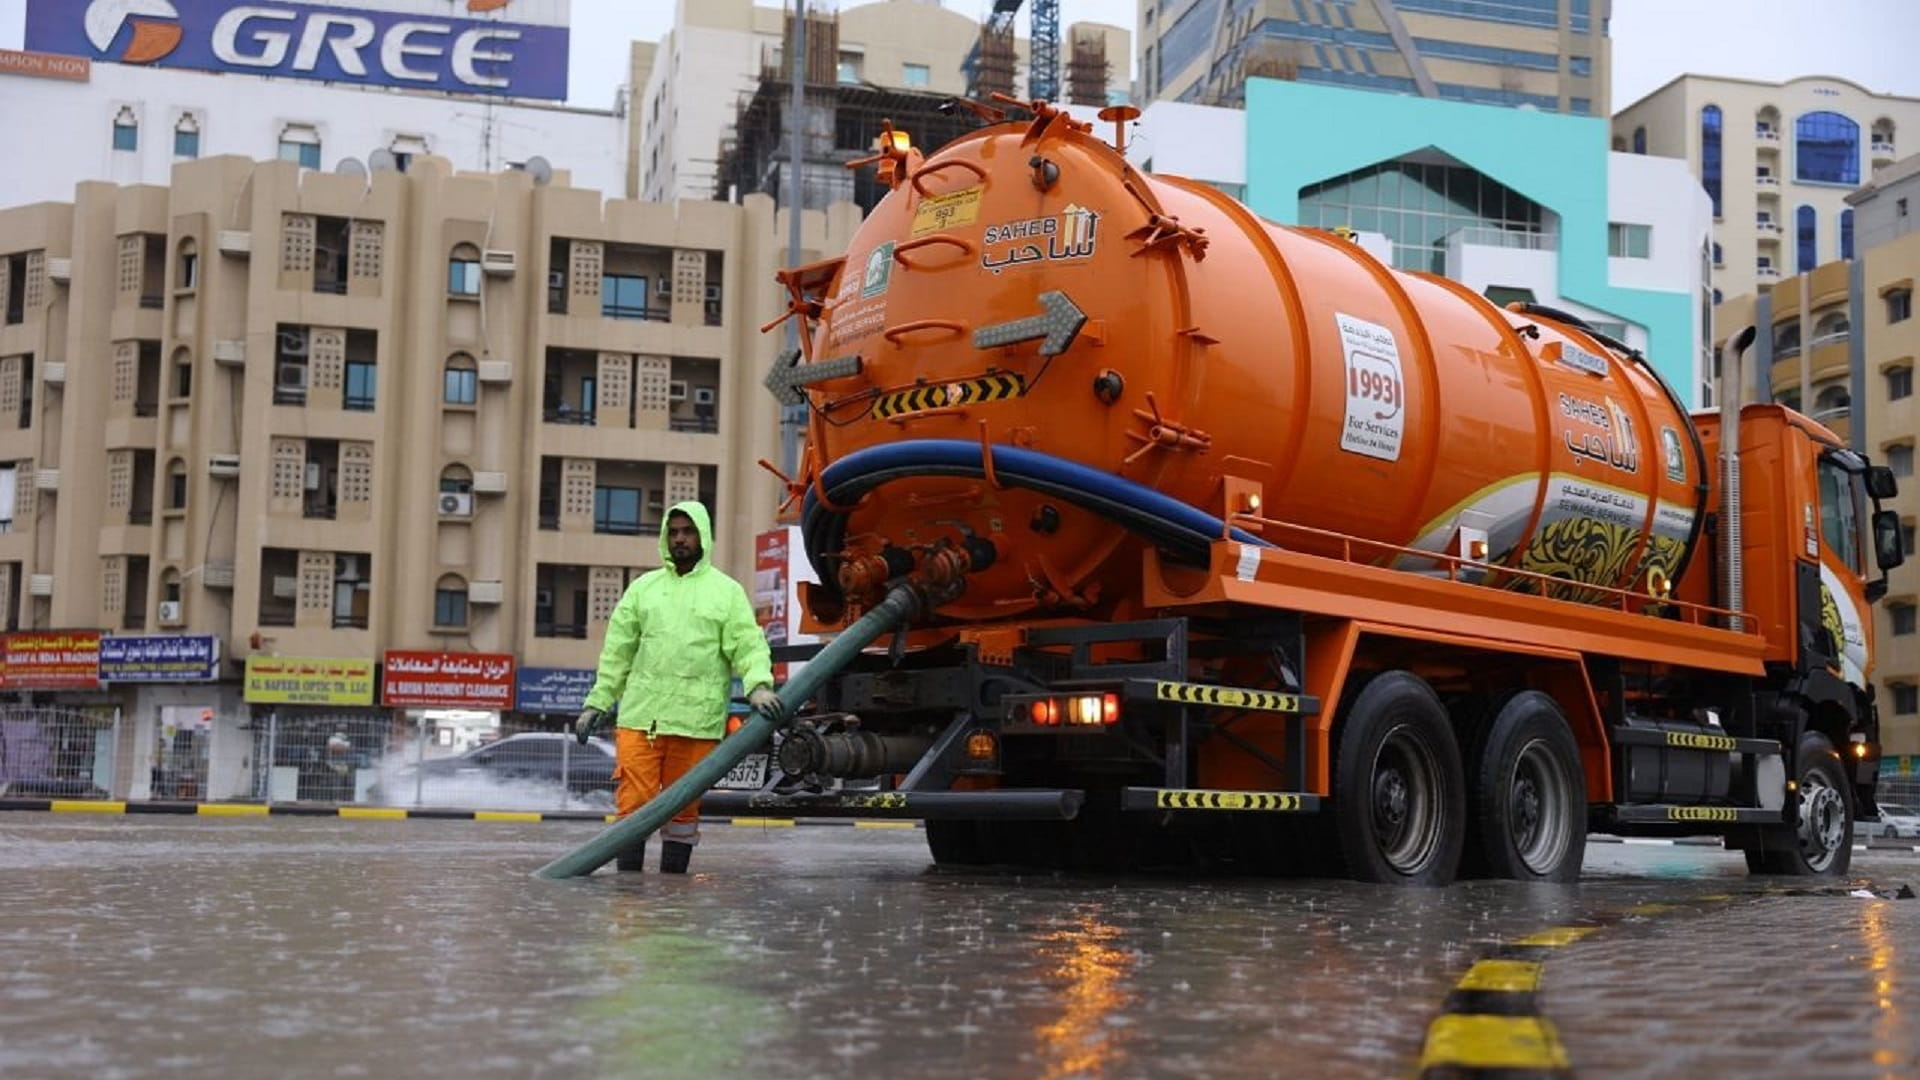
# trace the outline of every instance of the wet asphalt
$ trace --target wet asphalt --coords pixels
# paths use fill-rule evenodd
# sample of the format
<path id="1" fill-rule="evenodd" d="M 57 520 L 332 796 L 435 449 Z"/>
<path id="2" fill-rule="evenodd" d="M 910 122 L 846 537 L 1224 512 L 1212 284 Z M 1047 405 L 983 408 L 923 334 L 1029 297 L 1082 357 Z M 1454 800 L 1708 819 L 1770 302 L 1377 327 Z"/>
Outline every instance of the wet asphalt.
<path id="1" fill-rule="evenodd" d="M 173 820 L 18 813 L 0 822 L 0 1077 L 220 1077 L 1386 1077 L 1412 1074 L 1426 1028 L 1454 981 L 1488 948 L 1544 927 L 1610 916 L 1632 906 L 1759 889 L 1736 856 L 1705 847 L 1590 845 L 1585 879 L 1572 887 L 1472 881 L 1441 890 L 1403 890 L 1317 880 L 1098 878 L 932 869 L 919 830 L 709 825 L 688 877 L 611 873 L 559 884 L 530 878 L 531 871 L 592 835 L 594 824 L 301 819 Z M 1855 856 L 1862 877 L 1920 880 L 1913 855 Z"/>

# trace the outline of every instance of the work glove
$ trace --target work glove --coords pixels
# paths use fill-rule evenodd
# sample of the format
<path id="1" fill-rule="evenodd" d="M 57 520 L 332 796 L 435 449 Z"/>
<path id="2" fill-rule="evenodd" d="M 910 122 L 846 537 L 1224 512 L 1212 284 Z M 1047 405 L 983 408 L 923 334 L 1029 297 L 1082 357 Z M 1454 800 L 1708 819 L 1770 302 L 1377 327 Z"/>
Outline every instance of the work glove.
<path id="1" fill-rule="evenodd" d="M 580 745 L 586 745 L 591 737 L 605 725 L 607 718 L 605 713 L 597 708 L 589 707 L 584 709 L 574 723 L 574 732 Z"/>
<path id="2" fill-rule="evenodd" d="M 748 697 L 749 704 L 756 711 L 771 719 L 778 720 L 781 715 L 782 707 L 779 697 L 770 686 L 760 686 L 751 691 Z"/>

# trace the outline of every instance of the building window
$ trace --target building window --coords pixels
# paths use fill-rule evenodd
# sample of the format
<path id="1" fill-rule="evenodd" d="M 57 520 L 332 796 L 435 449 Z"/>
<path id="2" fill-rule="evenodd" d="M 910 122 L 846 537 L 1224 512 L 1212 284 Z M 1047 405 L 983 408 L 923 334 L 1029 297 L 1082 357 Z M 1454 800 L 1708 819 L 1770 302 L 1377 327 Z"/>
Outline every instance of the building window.
<path id="1" fill-rule="evenodd" d="M 1724 257 L 1722 245 L 1718 242 L 1712 242 L 1712 264 L 1715 266 L 1724 266 Z"/>
<path id="2" fill-rule="evenodd" d="M 1647 135 L 1645 126 L 1638 126 L 1634 131 L 1632 137 L 1632 153 L 1643 155 L 1647 153 Z"/>
<path id="3" fill-rule="evenodd" d="M 1904 321 L 1911 317 L 1911 289 L 1898 289 L 1886 293 L 1887 319 L 1888 323 L 1896 323 Z"/>
<path id="4" fill-rule="evenodd" d="M 639 489 L 611 487 L 596 487 L 594 501 L 594 532 L 622 535 L 634 535 L 640 532 L 640 518 L 643 492 Z"/>
<path id="5" fill-rule="evenodd" d="M 168 466 L 166 508 L 170 510 L 182 510 L 186 508 L 188 496 L 188 482 L 186 466 L 182 459 L 174 459 Z"/>
<path id="6" fill-rule="evenodd" d="M 1897 715 L 1912 715 L 1920 711 L 1920 686 L 1910 685 L 1895 685 L 1891 687 L 1893 699 L 1893 712 Z"/>
<path id="7" fill-rule="evenodd" d="M 444 371 L 443 401 L 447 404 L 472 406 L 477 401 L 477 374 L 472 357 L 462 353 L 449 358 Z"/>
<path id="8" fill-rule="evenodd" d="M 185 400 L 191 396 L 193 371 L 190 351 L 184 346 L 176 349 L 174 356 L 175 381 L 174 397 Z"/>
<path id="9" fill-rule="evenodd" d="M 1717 306 L 1723 302 L 1723 297 L 1722 290 L 1715 288 L 1711 292 L 1712 300 L 1712 304 Z"/>
<path id="10" fill-rule="evenodd" d="M 1850 415 L 1850 394 L 1844 386 L 1834 385 L 1822 389 L 1816 396 L 1813 418 L 1824 423 L 1847 419 Z"/>
<path id="11" fill-rule="evenodd" d="M 1711 199 L 1713 214 L 1716 218 L 1722 216 L 1722 153 L 1721 149 L 1722 113 L 1718 106 L 1710 105 L 1703 108 L 1701 113 L 1702 177 L 1704 186 Z"/>
<path id="12" fill-rule="evenodd" d="M 200 134 L 198 122 L 192 113 L 184 113 L 177 122 L 174 133 L 173 153 L 176 158 L 196 159 L 200 152 Z"/>
<path id="13" fill-rule="evenodd" d="M 836 75 L 839 83 L 859 83 L 862 79 L 862 63 L 863 57 L 858 53 L 843 51 L 839 53 Z"/>
<path id="14" fill-rule="evenodd" d="M 1909 366 L 1902 366 L 1891 369 L 1886 373 L 1887 387 L 1888 400 L 1900 400 L 1911 396 L 1913 385 L 1913 368 Z"/>
<path id="15" fill-rule="evenodd" d="M 1916 554 L 1916 524 L 1913 520 L 1909 519 L 1901 523 L 1900 530 L 1903 553 L 1910 558 Z"/>
<path id="16" fill-rule="evenodd" d="M 1810 205 L 1802 205 L 1796 209 L 1796 265 L 1798 273 L 1810 272 L 1817 264 L 1817 213 Z"/>
<path id="17" fill-rule="evenodd" d="M 182 239 L 178 247 L 177 271 L 175 289 L 193 289 L 197 287 L 198 263 L 197 245 L 191 238 Z"/>
<path id="18" fill-rule="evenodd" d="M 906 87 L 927 87 L 930 83 L 930 68 L 927 64 L 904 63 L 902 69 L 902 84 Z"/>
<path id="19" fill-rule="evenodd" d="M 1887 606 L 1890 622 L 1891 633 L 1896 636 L 1913 635 L 1916 630 L 1916 606 L 1910 602 L 1889 602 Z"/>
<path id="20" fill-rule="evenodd" d="M 466 583 L 459 575 L 448 574 L 441 577 L 436 585 L 434 615 L 434 625 L 438 627 L 466 627 L 468 622 L 468 597 Z"/>
<path id="21" fill-rule="evenodd" d="M 1446 274 L 1449 239 L 1457 234 L 1468 244 L 1550 251 L 1556 247 L 1553 215 L 1527 197 L 1468 167 L 1393 160 L 1299 189 L 1298 225 L 1329 230 L 1343 226 L 1359 231 L 1383 233 L 1394 243 L 1393 264 L 1398 268 Z"/>
<path id="22" fill-rule="evenodd" d="M 1805 182 L 1857 185 L 1860 179 L 1859 125 L 1840 113 L 1821 111 L 1801 115 L 1795 123 L 1795 175 L 1798 180 Z"/>
<path id="23" fill-rule="evenodd" d="M 481 270 L 478 250 L 469 244 L 462 244 L 455 247 L 449 260 L 448 281 L 447 288 L 450 296 L 475 297 L 480 294 Z"/>
<path id="24" fill-rule="evenodd" d="M 439 490 L 441 494 L 471 494 L 473 484 L 471 471 L 463 465 L 452 464 L 444 468 L 439 481 Z"/>
<path id="25" fill-rule="evenodd" d="M 645 319 L 647 312 L 647 293 L 648 279 L 643 275 L 623 275 L 607 274 L 602 277 L 602 313 L 604 317 L 620 319 Z"/>
<path id="26" fill-rule="evenodd" d="M 1568 66 L 1569 74 L 1576 77 L 1590 77 L 1592 62 L 1590 56 L 1576 56 L 1568 57 Z"/>
<path id="27" fill-rule="evenodd" d="M 377 371 L 374 363 L 361 360 L 349 360 L 345 366 L 345 387 L 343 399 L 343 408 L 354 411 L 374 411 L 376 402 Z"/>
<path id="28" fill-rule="evenodd" d="M 1609 255 L 1616 258 L 1650 258 L 1651 227 L 1644 225 L 1610 223 L 1608 227 Z"/>
<path id="29" fill-rule="evenodd" d="M 1903 197 L 1896 199 L 1895 208 L 1896 216 L 1900 218 L 1906 218 L 1908 215 L 1908 199 Z"/>
<path id="30" fill-rule="evenodd" d="M 1912 476 L 1913 472 L 1914 446 L 1910 444 L 1890 446 L 1885 449 L 1885 464 L 1895 476 L 1903 478 Z"/>
<path id="31" fill-rule="evenodd" d="M 278 156 L 281 160 L 292 161 L 305 168 L 319 169 L 321 161 L 321 146 L 317 131 L 312 125 L 292 124 L 284 128 L 280 136 L 278 146 Z"/>
<path id="32" fill-rule="evenodd" d="M 138 151 L 138 124 L 134 111 L 129 107 L 123 107 L 116 113 L 112 127 L 112 146 L 114 151 Z"/>

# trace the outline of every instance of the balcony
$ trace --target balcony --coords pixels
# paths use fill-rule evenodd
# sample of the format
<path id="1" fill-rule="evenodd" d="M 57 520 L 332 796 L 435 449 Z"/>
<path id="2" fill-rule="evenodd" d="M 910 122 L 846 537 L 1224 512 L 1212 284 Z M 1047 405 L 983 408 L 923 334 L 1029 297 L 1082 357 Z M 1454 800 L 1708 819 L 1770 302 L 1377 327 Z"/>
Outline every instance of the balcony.
<path id="1" fill-rule="evenodd" d="M 1777 148 L 1781 142 L 1781 136 L 1777 129 L 1765 126 L 1758 126 L 1755 133 L 1755 141 L 1764 148 Z"/>
<path id="2" fill-rule="evenodd" d="M 1760 174 L 1755 177 L 1755 183 L 1756 187 L 1769 189 L 1778 189 L 1780 186 L 1780 182 L 1777 176 L 1770 174 Z"/>
<path id="3" fill-rule="evenodd" d="M 1779 270 L 1773 266 L 1767 265 L 1756 268 L 1756 279 L 1763 283 L 1777 283 L 1781 277 Z"/>
<path id="4" fill-rule="evenodd" d="M 1756 221 L 1755 230 L 1759 235 L 1776 237 L 1780 236 L 1782 231 L 1778 223 L 1770 219 L 1763 218 Z"/>
<path id="5" fill-rule="evenodd" d="M 1871 144 L 1871 153 L 1875 162 L 1892 161 L 1896 155 L 1895 144 L 1890 140 L 1875 138 Z"/>
<path id="6" fill-rule="evenodd" d="M 144 309 L 161 310 L 164 306 L 164 297 L 157 294 L 142 294 L 138 301 L 138 306 Z"/>

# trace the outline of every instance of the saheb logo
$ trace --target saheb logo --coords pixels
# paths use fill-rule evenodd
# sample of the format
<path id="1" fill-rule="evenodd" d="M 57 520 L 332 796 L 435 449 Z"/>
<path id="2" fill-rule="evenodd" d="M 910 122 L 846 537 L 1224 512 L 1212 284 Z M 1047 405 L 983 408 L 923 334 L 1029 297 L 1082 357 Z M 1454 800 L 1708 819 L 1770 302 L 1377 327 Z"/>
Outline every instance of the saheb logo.
<path id="1" fill-rule="evenodd" d="M 130 17 L 141 16 L 171 20 L 179 19 L 178 12 L 168 0 L 92 0 L 85 15 L 84 26 L 88 39 L 99 53 L 106 54 Z M 176 22 L 156 22 L 146 18 L 133 18 L 133 36 L 118 59 L 128 63 L 152 63 L 172 53 L 182 40 L 182 27 Z"/>

